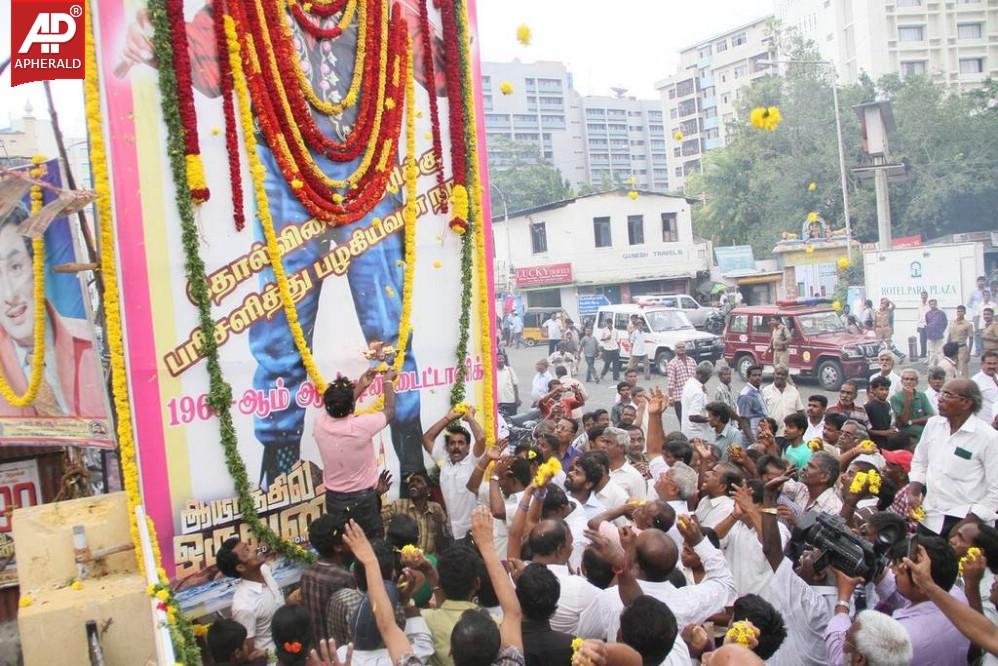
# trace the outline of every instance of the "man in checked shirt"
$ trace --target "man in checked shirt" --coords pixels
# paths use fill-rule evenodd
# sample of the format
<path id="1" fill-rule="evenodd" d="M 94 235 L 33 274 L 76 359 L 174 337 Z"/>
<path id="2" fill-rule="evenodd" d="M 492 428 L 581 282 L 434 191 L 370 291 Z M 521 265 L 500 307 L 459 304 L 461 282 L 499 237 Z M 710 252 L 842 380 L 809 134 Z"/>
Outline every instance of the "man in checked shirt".
<path id="1" fill-rule="evenodd" d="M 680 398 L 687 380 L 695 376 L 697 365 L 695 361 L 686 355 L 686 342 L 680 341 L 675 344 L 675 356 L 667 365 L 666 372 L 669 395 L 674 407 L 678 421 L 682 424 L 682 407 Z"/>
<path id="2" fill-rule="evenodd" d="M 403 236 L 399 231 L 351 260 L 347 276 L 359 323 L 367 343 L 381 342 L 397 347 L 403 288 Z M 291 15 L 285 17 L 293 32 L 300 66 L 315 91 L 327 103 L 341 102 L 350 86 L 357 42 L 357 18 L 334 40 L 318 40 L 300 28 Z M 290 334 L 283 310 L 269 318 L 250 327 L 250 349 L 257 362 L 253 388 L 268 391 L 281 379 L 293 396 L 308 377 Z M 289 470 L 300 457 L 300 439 L 303 431 L 305 411 L 293 401 L 287 409 L 254 419 L 255 436 L 264 447 L 259 483 L 265 489 L 275 477 Z M 221 94 L 213 20 L 214 3 L 210 2 L 194 13 L 187 27 L 193 85 L 203 95 L 213 98 Z M 383 218 L 402 207 L 402 194 L 387 192 L 366 216 L 353 223 L 335 226 L 283 257 L 286 273 L 292 274 L 306 268 L 328 252 L 332 244 L 347 244 L 355 229 L 367 228 L 375 218 Z M 424 471 L 419 391 L 413 390 L 398 394 L 395 417 L 389 425 L 403 478 L 416 471 Z M 258 132 L 258 155 L 266 171 L 265 183 L 276 235 L 289 225 L 299 225 L 311 218 L 282 173 L 262 133 Z M 151 39 L 153 30 L 146 11 L 142 9 L 128 28 L 117 73 L 135 64 L 155 66 Z M 313 111 L 314 120 L 325 135 L 343 142 L 354 126 L 358 104 L 335 116 Z M 400 5 L 412 38 L 416 80 L 429 89 L 423 70 L 422 41 L 418 29 L 419 6 L 410 0 L 401 0 Z M 316 287 L 297 303 L 298 315 L 307 343 L 311 346 L 323 282 L 313 279 Z M 342 180 L 355 171 L 362 158 L 347 162 L 333 162 L 313 152 L 315 163 L 330 178 Z M 434 49 L 437 59 L 431 93 L 445 95 L 444 66 L 438 59 L 443 49 Z M 261 291 L 276 280 L 269 266 L 258 274 Z M 412 340 L 402 372 L 417 372 Z M 317 20 L 322 28 L 334 27 L 342 16 L 338 14 Z M 264 242 L 260 225 L 253 224 L 254 240 Z M 360 94 L 369 94 L 370 88 L 364 87 Z"/>
<path id="3" fill-rule="evenodd" d="M 354 589 L 356 585 L 354 577 L 346 565 L 351 556 L 350 548 L 344 544 L 342 536 L 344 524 L 338 523 L 331 514 L 326 514 L 312 521 L 309 527 L 309 541 L 319 554 L 319 559 L 303 572 L 300 580 L 301 604 L 309 613 L 313 638 L 313 645 L 319 645 L 318 641 L 326 638 L 327 605 L 330 597 L 338 591 L 345 588 Z"/>

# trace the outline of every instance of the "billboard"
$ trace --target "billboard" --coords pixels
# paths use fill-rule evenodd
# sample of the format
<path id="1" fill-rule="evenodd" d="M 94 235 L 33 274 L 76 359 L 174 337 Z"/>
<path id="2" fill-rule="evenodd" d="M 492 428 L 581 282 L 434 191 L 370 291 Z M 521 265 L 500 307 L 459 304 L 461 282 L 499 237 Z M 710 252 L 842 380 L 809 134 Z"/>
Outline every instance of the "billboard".
<path id="1" fill-rule="evenodd" d="M 514 269 L 516 286 L 520 288 L 536 287 L 572 283 L 572 263 L 560 263 L 555 264 L 529 267 L 518 267 Z"/>
<path id="2" fill-rule="evenodd" d="M 199 322 L 189 291 L 174 184 L 170 174 L 156 69 L 131 47 L 148 36 L 146 16 L 131 2 L 108 0 L 98 6 L 97 39 L 109 140 L 131 389 L 145 503 L 158 529 L 165 569 L 184 577 L 194 576 L 214 563 L 214 552 L 225 538 L 238 533 L 252 541 L 238 511 L 219 436 L 219 422 L 208 405 L 209 378 L 201 352 Z M 312 433 L 324 388 L 309 381 L 291 335 L 264 246 L 244 144 L 240 148 L 246 227 L 236 230 L 218 75 L 211 4 L 201 0 L 183 2 L 190 48 L 198 137 L 211 197 L 197 209 L 201 258 L 205 261 L 222 371 L 233 392 L 232 411 L 240 455 L 255 487 L 254 501 L 260 516 L 283 538 L 304 543 L 309 521 L 324 511 L 320 456 Z M 263 167 L 272 216 L 299 321 L 324 378 L 357 377 L 371 365 L 364 354 L 381 343 L 397 346 L 405 270 L 402 225 L 403 188 L 389 186 L 370 211 L 357 221 L 335 226 L 309 216 L 261 137 L 255 151 Z M 448 412 L 449 390 L 455 376 L 461 300 L 461 237 L 449 229 L 450 152 L 444 87 L 425 80 L 417 66 L 415 92 L 416 161 L 419 167 L 411 343 L 397 386 L 396 418 L 372 441 L 377 460 L 399 479 L 400 464 L 433 466 L 421 447 L 422 430 Z M 348 25 L 333 43 L 300 33 L 298 21 L 292 24 L 299 61 L 289 63 L 331 104 L 351 84 L 355 22 Z M 468 402 L 480 402 L 483 376 L 481 337 L 472 333 L 467 366 Z M 438 183 L 434 172 L 430 95 L 439 96 L 445 182 Z M 490 326 L 489 300 L 474 300 L 471 331 Z M 328 132 L 347 134 L 353 121 L 349 108 L 341 118 L 316 118 Z M 360 407 L 374 404 L 382 389 L 378 380 L 360 397 Z M 350 164 L 318 161 L 331 179 Z M 397 170 L 405 150 L 404 142 L 387 166 Z M 440 14 L 430 8 L 431 28 L 439 36 Z M 490 266 L 478 267 L 479 280 L 492 273 Z M 419 10 L 403 3 L 402 13 Z"/>
<path id="3" fill-rule="evenodd" d="M 21 234 L 31 209 L 30 192 L 0 218 L 0 305 L 0 369 L 7 384 L 17 396 L 25 395 L 35 363 L 42 363 L 41 376 L 35 399 L 29 406 L 17 407 L 0 396 L 0 445 L 68 444 L 112 448 L 114 443 L 105 379 L 91 319 L 87 286 L 81 273 L 56 272 L 54 267 L 78 261 L 73 230 L 66 216 L 55 217 L 44 233 L 44 261 L 41 276 L 44 282 L 44 359 L 37 359 L 36 346 L 35 254 L 32 240 Z M 53 159 L 38 165 L 42 173 L 36 177 L 48 186 L 40 188 L 44 205 L 57 199 L 62 188 L 58 160 Z M 26 173 L 33 167 L 16 170 Z"/>

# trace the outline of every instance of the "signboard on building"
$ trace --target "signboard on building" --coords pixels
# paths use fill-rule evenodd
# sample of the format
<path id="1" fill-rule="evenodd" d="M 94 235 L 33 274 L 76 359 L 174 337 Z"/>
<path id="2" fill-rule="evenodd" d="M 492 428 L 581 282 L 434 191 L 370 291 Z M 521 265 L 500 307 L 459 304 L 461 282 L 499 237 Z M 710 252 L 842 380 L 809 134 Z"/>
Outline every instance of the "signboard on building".
<path id="1" fill-rule="evenodd" d="M 922 246 L 922 239 L 921 235 L 911 235 L 909 236 L 905 236 L 893 238 L 891 244 L 893 249 L 917 247 Z"/>
<path id="2" fill-rule="evenodd" d="M 515 273 L 516 287 L 521 288 L 564 284 L 572 282 L 572 263 L 559 263 L 539 266 L 516 268 Z"/>
<path id="3" fill-rule="evenodd" d="M 752 245 L 741 245 L 739 246 L 727 246 L 721 247 L 715 246 L 714 251 L 717 264 L 722 275 L 739 272 L 750 271 L 755 271 L 755 263 Z"/>
<path id="4" fill-rule="evenodd" d="M 37 461 L 32 459 L 9 462 L 0 464 L 0 562 L 14 557 L 14 544 L 11 520 L 13 509 L 37 505 L 41 503 L 42 497 Z M 0 588 L 17 584 L 16 562 L 12 560 L 0 571 Z"/>
<path id="5" fill-rule="evenodd" d="M 603 295 L 580 295 L 578 298 L 578 312 L 581 317 L 594 316 L 601 306 L 610 305 L 610 301 Z"/>

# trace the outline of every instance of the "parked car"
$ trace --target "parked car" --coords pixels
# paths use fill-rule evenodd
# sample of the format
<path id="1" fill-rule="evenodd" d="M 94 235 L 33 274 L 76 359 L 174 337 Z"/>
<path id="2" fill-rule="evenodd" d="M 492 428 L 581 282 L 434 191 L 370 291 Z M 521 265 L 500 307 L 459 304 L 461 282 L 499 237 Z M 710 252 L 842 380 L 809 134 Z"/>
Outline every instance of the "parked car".
<path id="1" fill-rule="evenodd" d="M 547 343 L 547 335 L 542 325 L 553 313 L 560 312 L 563 324 L 570 318 L 567 312 L 563 309 L 559 307 L 532 307 L 526 309 L 523 317 L 524 327 L 522 335 L 523 342 L 528 346 L 533 346 L 539 343 Z"/>
<path id="2" fill-rule="evenodd" d="M 683 294 L 648 294 L 633 297 L 634 302 L 639 305 L 648 306 L 655 305 L 682 310 L 696 329 L 704 329 L 708 318 L 712 314 L 718 311 L 714 308 L 702 305 L 689 295 Z"/>
<path id="3" fill-rule="evenodd" d="M 767 373 L 772 371 L 773 358 L 770 323 L 775 318 L 782 318 L 790 334 L 789 351 L 791 374 L 815 378 L 823 389 L 836 392 L 847 378 L 866 378 L 879 368 L 878 359 L 880 342 L 867 337 L 848 333 L 842 320 L 832 307 L 829 299 L 809 299 L 805 301 L 780 301 L 773 305 L 747 306 L 734 307 L 729 313 L 724 333 L 724 356 L 727 362 L 740 373 L 743 378 L 747 378 L 747 369 L 753 365 L 762 365 Z"/>
<path id="4" fill-rule="evenodd" d="M 631 316 L 636 314 L 642 317 L 646 326 L 645 343 L 648 354 L 658 372 L 664 375 L 668 363 L 674 356 L 675 343 L 682 341 L 686 343 L 687 354 L 698 361 L 705 360 L 715 361 L 721 357 L 723 350 L 723 341 L 719 336 L 696 330 L 685 314 L 683 310 L 656 305 L 622 304 L 599 307 L 597 315 L 597 328 L 603 328 L 607 319 L 613 318 L 614 328 L 619 337 L 621 359 L 630 359 L 630 345 L 627 335 L 628 325 Z"/>

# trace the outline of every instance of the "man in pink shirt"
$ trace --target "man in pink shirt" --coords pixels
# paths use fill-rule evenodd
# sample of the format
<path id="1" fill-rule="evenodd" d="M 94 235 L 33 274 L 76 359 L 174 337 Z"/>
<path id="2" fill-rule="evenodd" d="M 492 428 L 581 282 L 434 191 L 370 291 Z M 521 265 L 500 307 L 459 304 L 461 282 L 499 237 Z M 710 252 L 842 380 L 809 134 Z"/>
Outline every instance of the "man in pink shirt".
<path id="1" fill-rule="evenodd" d="M 324 393 L 325 411 L 317 416 L 313 430 L 322 461 L 327 513 L 332 514 L 338 523 L 353 519 L 360 525 L 369 538 L 383 538 L 379 496 L 375 490 L 378 480 L 378 470 L 372 437 L 386 427 L 394 416 L 395 406 L 394 381 L 397 375 L 395 368 L 389 368 L 383 378 L 384 406 L 382 411 L 360 415 L 354 414 L 357 397 L 365 390 L 373 377 L 373 371 L 366 372 L 356 384 L 343 376 L 329 384 Z"/>

